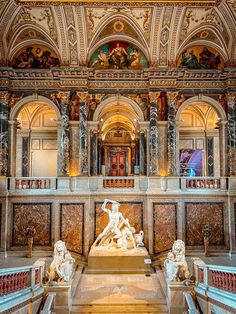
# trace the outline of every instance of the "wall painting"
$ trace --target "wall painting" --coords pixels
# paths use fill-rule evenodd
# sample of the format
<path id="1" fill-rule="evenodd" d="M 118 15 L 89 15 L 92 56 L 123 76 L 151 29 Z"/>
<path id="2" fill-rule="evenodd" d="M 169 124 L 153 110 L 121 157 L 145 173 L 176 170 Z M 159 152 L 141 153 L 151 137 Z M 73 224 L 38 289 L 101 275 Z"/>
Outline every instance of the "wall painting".
<path id="1" fill-rule="evenodd" d="M 141 50 L 137 47 L 133 45 L 126 42 L 120 41 L 114 41 L 109 43 L 108 43 L 101 46 L 95 51 L 89 63 L 89 66 L 98 69 L 135 69 L 139 70 L 148 67 L 148 63 L 146 58 Z"/>

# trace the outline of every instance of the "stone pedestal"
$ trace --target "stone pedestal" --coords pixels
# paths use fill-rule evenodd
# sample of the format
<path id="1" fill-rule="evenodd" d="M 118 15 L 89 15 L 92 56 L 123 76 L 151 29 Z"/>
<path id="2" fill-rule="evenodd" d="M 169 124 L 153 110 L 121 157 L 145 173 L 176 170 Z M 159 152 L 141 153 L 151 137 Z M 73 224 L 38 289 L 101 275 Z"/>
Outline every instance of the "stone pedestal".
<path id="1" fill-rule="evenodd" d="M 33 244 L 33 237 L 29 237 L 28 240 L 28 249 L 27 258 L 32 258 Z"/>
<path id="2" fill-rule="evenodd" d="M 178 282 L 168 282 L 167 280 L 167 295 L 166 293 L 167 299 L 167 305 L 169 310 L 169 314 L 181 314 L 185 312 L 185 300 L 183 292 L 190 292 L 193 290 L 194 286 L 186 286 L 182 284 L 184 283 Z"/>
<path id="3" fill-rule="evenodd" d="M 72 303 L 71 290 L 71 284 L 67 283 L 56 283 L 53 285 L 47 285 L 44 287 L 46 293 L 52 292 L 56 293 L 55 304 L 55 305 L 54 309 L 57 314 L 69 314 L 71 310 Z"/>
<path id="4" fill-rule="evenodd" d="M 89 254 L 88 259 L 88 273 L 118 273 L 116 274 L 123 273 L 150 273 L 150 264 L 148 264 L 150 257 L 145 247 L 143 247 L 126 251 L 122 251 L 119 249 L 109 249 L 102 247 L 92 247 Z"/>

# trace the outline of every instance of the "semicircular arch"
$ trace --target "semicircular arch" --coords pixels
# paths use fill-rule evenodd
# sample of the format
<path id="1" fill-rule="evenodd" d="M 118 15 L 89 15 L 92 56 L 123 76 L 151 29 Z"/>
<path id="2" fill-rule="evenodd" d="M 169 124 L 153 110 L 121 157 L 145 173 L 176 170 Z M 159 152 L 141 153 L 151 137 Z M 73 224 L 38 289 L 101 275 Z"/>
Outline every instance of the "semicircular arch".
<path id="1" fill-rule="evenodd" d="M 58 108 L 53 101 L 46 97 L 38 95 L 39 96 L 32 95 L 23 98 L 17 102 L 13 108 L 10 113 L 9 119 L 12 120 L 17 119 L 17 117 L 22 108 L 26 105 L 34 102 L 35 103 L 47 104 L 48 105 L 55 110 L 58 121 L 60 121 L 61 116 Z"/>
<path id="2" fill-rule="evenodd" d="M 194 104 L 195 103 L 200 103 L 198 102 L 206 103 L 210 105 L 214 108 L 218 115 L 221 120 L 226 121 L 227 121 L 227 117 L 225 112 L 223 108 L 218 101 L 208 96 L 204 96 L 204 95 L 200 98 L 197 96 L 192 97 L 184 101 L 178 110 L 176 114 L 176 120 L 178 121 L 180 120 L 180 116 L 184 109 L 190 105 Z"/>

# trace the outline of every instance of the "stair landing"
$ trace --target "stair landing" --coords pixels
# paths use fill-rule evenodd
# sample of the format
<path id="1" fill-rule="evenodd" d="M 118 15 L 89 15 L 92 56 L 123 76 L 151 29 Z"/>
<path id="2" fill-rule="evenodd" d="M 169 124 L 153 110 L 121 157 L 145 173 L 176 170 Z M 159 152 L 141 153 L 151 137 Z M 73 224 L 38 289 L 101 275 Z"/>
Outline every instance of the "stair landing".
<path id="1" fill-rule="evenodd" d="M 73 299 L 72 308 L 72 313 L 100 313 L 108 313 L 112 314 L 119 313 L 137 313 L 141 314 L 152 313 L 167 313 L 166 300 L 159 280 L 157 274 L 153 273 L 150 277 L 143 274 L 82 274 L 80 281 Z"/>

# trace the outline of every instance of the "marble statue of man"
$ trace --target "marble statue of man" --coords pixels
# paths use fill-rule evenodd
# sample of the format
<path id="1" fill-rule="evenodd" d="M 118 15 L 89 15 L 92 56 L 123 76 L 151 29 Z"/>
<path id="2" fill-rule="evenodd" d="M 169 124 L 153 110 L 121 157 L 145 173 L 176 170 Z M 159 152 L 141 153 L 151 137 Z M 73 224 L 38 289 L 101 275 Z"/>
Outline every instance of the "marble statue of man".
<path id="1" fill-rule="evenodd" d="M 124 236 L 122 233 L 121 228 L 124 224 L 130 232 L 133 233 L 135 232 L 135 228 L 131 227 L 128 220 L 124 218 L 122 214 L 119 210 L 120 203 L 107 199 L 106 199 L 101 207 L 104 212 L 108 214 L 109 218 L 109 222 L 105 228 L 102 232 L 97 238 L 94 243 L 94 247 L 95 246 L 100 243 L 100 244 L 104 241 L 100 241 L 104 238 L 109 237 L 110 234 L 113 235 L 112 240 L 115 239 L 119 239 L 123 237 Z M 105 207 L 108 202 L 112 202 L 112 206 L 111 210 Z M 128 237 L 131 237 L 130 233 Z M 135 243 L 134 241 L 134 245 L 135 247 Z"/>

